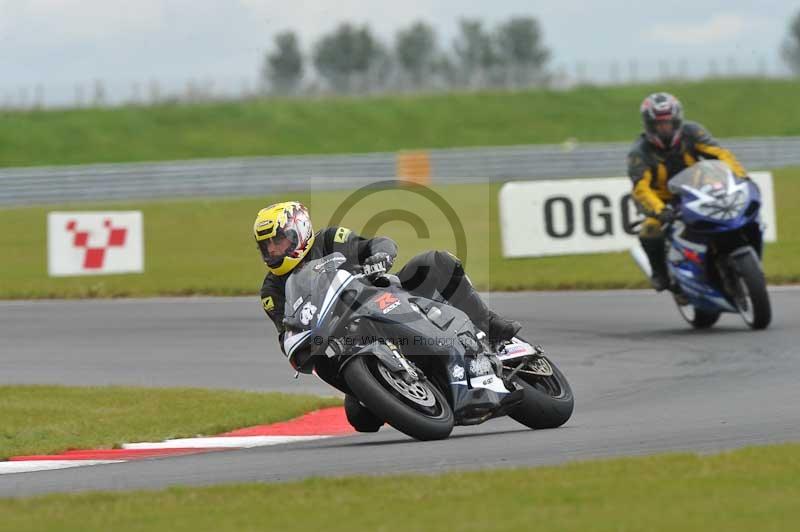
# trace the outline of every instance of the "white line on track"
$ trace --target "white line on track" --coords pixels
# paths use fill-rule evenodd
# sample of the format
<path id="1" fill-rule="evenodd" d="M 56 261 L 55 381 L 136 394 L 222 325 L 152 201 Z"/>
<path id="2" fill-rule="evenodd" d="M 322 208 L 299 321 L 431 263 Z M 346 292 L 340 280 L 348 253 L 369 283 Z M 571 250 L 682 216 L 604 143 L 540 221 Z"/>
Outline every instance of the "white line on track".
<path id="1" fill-rule="evenodd" d="M 4 474 L 51 470 L 92 465 L 98 465 L 124 462 L 126 460 L 32 460 L 28 461 L 4 461 L 0 462 L 0 475 Z"/>
<path id="2" fill-rule="evenodd" d="M 187 438 L 167 440 L 162 442 L 147 442 L 123 444 L 123 449 L 137 450 L 146 449 L 168 449 L 191 448 L 245 448 L 283 444 L 287 443 L 307 441 L 331 437 L 327 435 L 316 435 L 312 436 L 234 436 Z"/>

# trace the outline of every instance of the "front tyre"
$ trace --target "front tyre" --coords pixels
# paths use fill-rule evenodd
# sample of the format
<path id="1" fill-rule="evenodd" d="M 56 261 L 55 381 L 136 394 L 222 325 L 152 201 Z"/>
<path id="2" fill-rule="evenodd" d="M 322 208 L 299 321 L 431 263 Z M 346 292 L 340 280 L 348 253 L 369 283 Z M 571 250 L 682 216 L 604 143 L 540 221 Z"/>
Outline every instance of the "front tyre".
<path id="1" fill-rule="evenodd" d="M 683 304 L 676 298 L 676 304 L 679 312 L 684 319 L 686 321 L 696 329 L 707 329 L 713 326 L 718 320 L 720 316 L 721 312 L 710 311 L 698 308 L 690 304 Z"/>
<path id="2" fill-rule="evenodd" d="M 736 307 L 746 324 L 751 328 L 756 330 L 765 329 L 771 321 L 771 306 L 763 273 L 754 253 L 748 253 L 736 258 L 737 282 L 737 293 L 735 299 Z"/>
<path id="3" fill-rule="evenodd" d="M 548 367 L 553 371 L 550 376 L 536 374 L 523 368 L 515 377 L 515 383 L 523 388 L 524 394 L 522 402 L 508 413 L 510 417 L 520 423 L 533 429 L 545 429 L 559 427 L 568 421 L 574 411 L 574 397 L 570 386 L 565 376 L 547 357 L 540 357 L 546 364 L 536 363 L 539 368 Z M 511 368 L 505 368 L 509 373 Z"/>
<path id="4" fill-rule="evenodd" d="M 418 440 L 435 440 L 447 438 L 453 429 L 454 423 L 453 412 L 443 393 L 429 381 L 418 381 L 412 384 L 405 382 L 400 375 L 393 373 L 374 356 L 356 356 L 344 367 L 344 377 L 349 387 L 363 404 L 378 417 L 385 420 L 389 425 Z"/>

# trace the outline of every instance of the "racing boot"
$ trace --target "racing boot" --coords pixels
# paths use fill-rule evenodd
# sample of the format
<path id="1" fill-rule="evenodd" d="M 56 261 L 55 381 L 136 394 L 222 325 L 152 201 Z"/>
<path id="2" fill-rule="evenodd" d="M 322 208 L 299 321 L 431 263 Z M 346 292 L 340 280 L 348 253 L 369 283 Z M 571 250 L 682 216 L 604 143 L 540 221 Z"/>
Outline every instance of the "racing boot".
<path id="1" fill-rule="evenodd" d="M 498 343 L 512 339 L 517 334 L 521 328 L 521 324 L 519 322 L 505 319 L 489 309 L 488 314 L 488 336 L 491 343 Z"/>
<path id="2" fill-rule="evenodd" d="M 659 292 L 670 288 L 670 282 L 666 267 L 666 260 L 665 243 L 663 238 L 640 238 L 641 245 L 648 257 L 651 266 L 652 274 L 650 280 L 654 289 Z"/>

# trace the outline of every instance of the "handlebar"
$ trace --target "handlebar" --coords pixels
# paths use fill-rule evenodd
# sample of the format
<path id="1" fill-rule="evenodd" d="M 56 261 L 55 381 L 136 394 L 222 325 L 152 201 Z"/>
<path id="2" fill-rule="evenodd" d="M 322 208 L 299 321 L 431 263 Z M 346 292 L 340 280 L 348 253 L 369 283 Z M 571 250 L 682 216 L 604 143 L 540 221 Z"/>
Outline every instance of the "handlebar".
<path id="1" fill-rule="evenodd" d="M 642 218 L 624 226 L 625 231 L 630 233 L 635 231 L 644 223 L 647 218 Z M 672 220 L 662 223 L 659 230 L 663 231 L 667 229 L 673 225 L 675 221 L 679 220 L 681 218 L 681 214 L 680 210 L 674 210 L 675 216 Z"/>

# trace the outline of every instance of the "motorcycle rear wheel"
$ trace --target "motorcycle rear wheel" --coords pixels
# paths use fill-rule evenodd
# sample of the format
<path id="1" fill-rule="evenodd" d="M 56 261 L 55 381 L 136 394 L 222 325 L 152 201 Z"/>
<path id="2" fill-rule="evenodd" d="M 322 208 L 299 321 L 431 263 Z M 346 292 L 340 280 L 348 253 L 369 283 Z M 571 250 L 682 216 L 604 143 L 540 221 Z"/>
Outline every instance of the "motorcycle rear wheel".
<path id="1" fill-rule="evenodd" d="M 445 439 L 450 435 L 454 425 L 454 416 L 452 410 L 443 393 L 429 380 L 421 381 L 411 384 L 405 382 L 400 375 L 391 372 L 375 356 L 356 356 L 344 368 L 345 380 L 360 402 L 378 417 L 385 420 L 391 426 L 413 438 L 423 441 Z"/>

